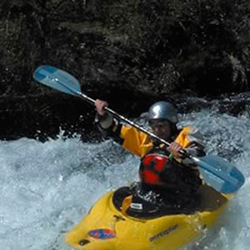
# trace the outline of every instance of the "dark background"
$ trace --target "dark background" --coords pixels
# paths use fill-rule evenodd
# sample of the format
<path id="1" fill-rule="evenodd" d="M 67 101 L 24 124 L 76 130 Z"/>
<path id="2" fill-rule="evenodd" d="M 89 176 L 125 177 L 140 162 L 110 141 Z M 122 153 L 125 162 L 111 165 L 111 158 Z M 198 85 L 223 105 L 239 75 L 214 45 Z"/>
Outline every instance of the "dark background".
<path id="1" fill-rule="evenodd" d="M 83 101 L 47 88 L 34 82 L 32 75 L 37 65 L 48 64 L 60 68 L 74 75 L 81 83 L 82 91 L 93 98 L 102 98 L 108 100 L 112 109 L 130 117 L 135 117 L 146 110 L 153 102 L 163 99 L 173 99 L 177 105 L 191 95 L 211 99 L 234 94 L 249 90 L 250 50 L 250 37 L 249 28 L 250 0 L 222 0 L 218 1 L 210 0 L 133 0 L 62 0 L 41 1 L 35 0 L 2 0 L 0 4 L 0 70 L 1 74 L 0 93 L 0 139 L 16 139 L 24 136 L 44 140 L 50 137 L 56 137 L 60 128 L 71 134 L 75 132 L 82 133 L 84 139 L 94 138 L 93 126 L 94 108 Z M 224 109 L 231 108 L 236 115 L 242 109 L 242 105 L 232 106 L 228 102 Z M 188 105 L 184 107 L 180 111 L 185 112 Z"/>

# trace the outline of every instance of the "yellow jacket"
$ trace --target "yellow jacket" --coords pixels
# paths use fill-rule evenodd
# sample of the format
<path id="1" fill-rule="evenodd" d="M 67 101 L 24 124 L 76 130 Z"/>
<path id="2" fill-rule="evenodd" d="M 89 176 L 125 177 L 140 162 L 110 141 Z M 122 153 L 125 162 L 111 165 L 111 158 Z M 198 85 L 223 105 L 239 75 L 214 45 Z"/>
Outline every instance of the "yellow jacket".
<path id="1" fill-rule="evenodd" d="M 120 137 L 124 140 L 122 146 L 124 148 L 130 152 L 140 157 L 142 157 L 153 148 L 153 142 L 151 138 L 146 134 L 133 127 L 123 125 L 121 129 Z M 196 135 L 198 131 L 194 129 L 191 127 L 184 127 L 175 140 L 175 142 L 179 143 L 183 148 L 189 147 L 194 141 L 198 141 L 195 139 L 195 133 Z"/>

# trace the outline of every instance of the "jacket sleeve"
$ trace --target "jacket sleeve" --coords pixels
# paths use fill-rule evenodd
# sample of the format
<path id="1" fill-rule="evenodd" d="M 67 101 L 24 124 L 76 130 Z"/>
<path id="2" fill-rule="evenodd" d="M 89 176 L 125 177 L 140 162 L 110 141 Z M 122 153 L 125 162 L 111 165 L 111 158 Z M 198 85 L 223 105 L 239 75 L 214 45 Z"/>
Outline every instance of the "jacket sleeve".
<path id="1" fill-rule="evenodd" d="M 153 143 L 151 139 L 146 134 L 141 132 L 137 129 L 133 127 L 126 125 L 122 124 L 111 115 L 107 113 L 104 117 L 100 117 L 97 113 L 95 120 L 95 122 L 98 128 L 105 138 L 106 137 L 110 137 L 120 144 L 121 144 L 123 148 L 136 155 L 141 157 L 145 155 L 148 151 L 152 149 L 153 145 Z"/>
<path id="2" fill-rule="evenodd" d="M 122 125 L 120 124 L 119 120 L 115 119 L 112 115 L 107 112 L 104 116 L 101 116 L 97 113 L 95 117 L 95 124 L 97 128 L 105 138 L 111 138 L 115 141 L 120 144 L 123 142 L 121 138 L 120 139 L 120 134 Z"/>
<path id="3" fill-rule="evenodd" d="M 175 141 L 181 145 L 185 150 L 187 153 L 193 156 L 204 156 L 205 154 L 205 150 L 204 152 L 205 146 L 202 135 L 197 129 L 189 127 L 184 127 L 180 134 L 178 136 Z M 182 163 L 187 166 L 192 167 L 197 167 L 197 165 L 192 159 L 187 157 L 183 157 L 181 160 Z"/>
<path id="4" fill-rule="evenodd" d="M 120 136 L 123 140 L 123 145 L 122 143 L 123 148 L 124 148 L 130 152 L 140 157 L 143 157 L 147 152 L 153 148 L 153 142 L 148 135 L 139 131 L 139 130 L 133 127 L 129 126 L 123 125 L 121 129 L 121 133 Z"/>

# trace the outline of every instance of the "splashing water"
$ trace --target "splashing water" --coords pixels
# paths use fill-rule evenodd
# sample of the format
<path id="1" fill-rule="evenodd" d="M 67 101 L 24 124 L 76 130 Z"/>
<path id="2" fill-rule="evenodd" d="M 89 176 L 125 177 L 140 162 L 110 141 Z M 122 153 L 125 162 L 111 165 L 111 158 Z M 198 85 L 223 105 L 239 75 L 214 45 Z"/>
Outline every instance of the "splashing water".
<path id="1" fill-rule="evenodd" d="M 138 180 L 138 171 L 139 159 L 127 153 L 110 140 L 98 144 L 90 143 L 82 143 L 78 137 L 68 139 L 59 134 L 58 140 L 51 140 L 44 143 L 25 138 L 11 142 L 0 141 L 0 164 L 1 172 L 0 179 L 1 185 L 0 194 L 1 198 L 0 213 L 0 243 L 1 249 L 8 250 L 60 250 L 70 249 L 64 244 L 64 233 L 80 220 L 97 199 L 110 189 L 114 189 Z M 192 125 L 196 127 L 204 134 L 209 154 L 217 154 L 232 162 L 245 174 L 246 183 L 231 202 L 226 212 L 214 229 L 206 233 L 204 237 L 193 244 L 185 248 L 185 250 L 206 250 L 210 249 L 217 250 L 249 250 L 250 240 L 250 194 L 248 190 L 250 186 L 249 176 L 250 160 L 250 120 L 247 113 L 237 117 L 219 113 L 214 110 L 208 110 L 204 110 L 183 115 L 179 119 L 183 121 L 178 125 Z"/>

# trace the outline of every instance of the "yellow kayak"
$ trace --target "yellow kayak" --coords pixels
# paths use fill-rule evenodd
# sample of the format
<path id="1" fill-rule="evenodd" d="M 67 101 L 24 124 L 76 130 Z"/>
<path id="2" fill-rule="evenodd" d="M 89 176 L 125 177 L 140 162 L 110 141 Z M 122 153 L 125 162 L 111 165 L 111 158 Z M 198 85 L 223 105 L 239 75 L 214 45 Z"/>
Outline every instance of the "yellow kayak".
<path id="1" fill-rule="evenodd" d="M 132 250 L 174 250 L 183 247 L 196 239 L 203 234 L 204 229 L 212 227 L 226 208 L 228 203 L 229 197 L 216 191 L 211 187 L 203 184 L 198 191 L 200 199 L 199 207 L 196 211 L 184 213 L 164 211 L 157 215 L 152 210 L 149 216 L 134 212 L 137 208 L 138 204 L 134 204 L 131 200 L 131 196 L 127 196 L 123 188 L 107 193 L 97 201 L 88 214 L 84 217 L 82 221 L 66 234 L 66 243 L 70 246 L 76 249 L 93 250 L 123 250 L 127 249 Z"/>

